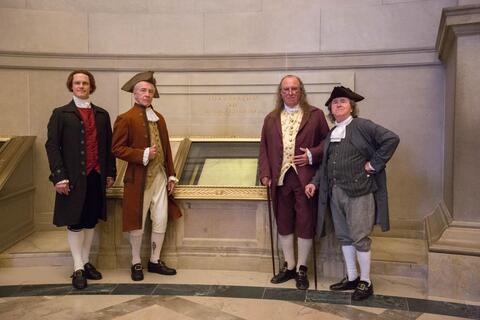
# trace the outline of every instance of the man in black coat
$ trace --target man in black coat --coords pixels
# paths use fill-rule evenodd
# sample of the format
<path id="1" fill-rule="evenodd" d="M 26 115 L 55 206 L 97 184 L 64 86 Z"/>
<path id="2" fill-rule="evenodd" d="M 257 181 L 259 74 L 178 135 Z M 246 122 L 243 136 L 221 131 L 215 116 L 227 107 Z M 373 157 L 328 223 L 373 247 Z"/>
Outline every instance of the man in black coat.
<path id="1" fill-rule="evenodd" d="M 371 251 L 371 240 L 369 236 L 375 224 L 379 224 L 384 232 L 389 230 L 388 200 L 385 168 L 387 163 L 393 155 L 399 143 L 399 137 L 391 131 L 369 120 L 358 117 L 357 102 L 363 100 L 362 96 L 343 86 L 339 86 L 334 88 L 326 104 L 330 112 L 328 116 L 336 124 L 326 137 L 322 165 L 305 189 L 307 196 L 312 198 L 317 188 L 319 193 L 319 209 L 317 223 L 317 234 L 322 235 L 324 222 L 329 206 L 336 236 L 341 245 L 347 271 L 346 277 L 339 282 L 330 286 L 330 290 L 354 290 L 351 300 L 363 300 L 373 295 L 373 285 L 370 279 Z M 360 275 L 357 270 L 357 260 L 360 267 Z"/>
<path id="2" fill-rule="evenodd" d="M 55 186 L 56 194 L 53 223 L 57 226 L 67 226 L 67 235 L 74 263 L 74 272 L 72 276 L 72 285 L 79 290 L 87 287 L 87 279 L 97 280 L 103 277 L 89 261 L 89 254 L 94 235 L 94 229 L 99 219 L 106 220 L 106 188 L 113 186 L 116 173 L 115 159 L 111 152 L 111 144 L 112 130 L 108 112 L 104 109 L 90 103 L 89 97 L 96 89 L 95 80 L 92 74 L 85 70 L 74 70 L 67 78 L 67 87 L 73 94 L 73 99 L 66 105 L 54 109 L 48 124 L 48 137 L 45 145 L 49 162 L 51 173 L 49 178 Z"/>

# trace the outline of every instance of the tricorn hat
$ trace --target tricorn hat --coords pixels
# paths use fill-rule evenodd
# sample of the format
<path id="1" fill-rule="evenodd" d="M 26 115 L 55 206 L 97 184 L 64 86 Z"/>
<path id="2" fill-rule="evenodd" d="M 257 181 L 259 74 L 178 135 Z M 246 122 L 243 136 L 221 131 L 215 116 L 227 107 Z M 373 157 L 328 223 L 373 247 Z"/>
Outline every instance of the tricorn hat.
<path id="1" fill-rule="evenodd" d="M 121 89 L 128 92 L 132 92 L 133 93 L 134 86 L 139 82 L 143 81 L 148 82 L 154 85 L 155 91 L 154 98 L 159 98 L 159 94 L 157 89 L 156 86 L 156 80 L 153 76 L 154 72 L 152 71 L 147 71 L 145 72 L 139 73 L 135 75 L 122 86 Z"/>
<path id="2" fill-rule="evenodd" d="M 330 96 L 326 103 L 325 102 L 325 106 L 329 105 L 333 99 L 340 97 L 345 97 L 350 99 L 356 102 L 360 101 L 364 99 L 364 97 L 354 92 L 350 89 L 346 87 L 342 86 L 336 86 L 332 91 Z"/>

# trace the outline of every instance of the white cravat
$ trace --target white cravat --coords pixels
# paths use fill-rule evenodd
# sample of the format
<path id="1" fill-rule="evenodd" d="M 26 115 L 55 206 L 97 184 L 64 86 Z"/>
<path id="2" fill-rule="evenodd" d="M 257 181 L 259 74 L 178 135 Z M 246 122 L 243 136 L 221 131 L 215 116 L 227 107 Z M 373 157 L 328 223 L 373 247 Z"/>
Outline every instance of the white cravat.
<path id="1" fill-rule="evenodd" d="M 147 107 L 146 110 L 146 116 L 148 121 L 151 122 L 157 122 L 159 119 L 157 115 L 155 113 L 151 107 Z"/>
<path id="2" fill-rule="evenodd" d="M 330 142 L 338 142 L 345 138 L 346 134 L 346 126 L 352 122 L 353 118 L 354 117 L 350 116 L 347 119 L 339 123 L 335 122 L 335 127 L 332 132 L 330 138 Z"/>
<path id="3" fill-rule="evenodd" d="M 75 96 L 73 96 L 73 98 L 75 105 L 79 108 L 91 108 L 91 105 L 89 100 L 82 99 Z"/>
<path id="4" fill-rule="evenodd" d="M 299 109 L 299 105 L 293 106 L 295 107 L 290 107 L 284 104 L 284 108 L 286 112 L 290 113 L 299 111 L 300 107 Z"/>

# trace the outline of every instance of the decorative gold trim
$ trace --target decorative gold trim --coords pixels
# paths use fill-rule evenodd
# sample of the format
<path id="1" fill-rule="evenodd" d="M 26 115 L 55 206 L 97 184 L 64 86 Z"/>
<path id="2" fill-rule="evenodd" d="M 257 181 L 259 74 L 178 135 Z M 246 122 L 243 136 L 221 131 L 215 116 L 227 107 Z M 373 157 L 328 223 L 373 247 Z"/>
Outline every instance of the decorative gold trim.
<path id="1" fill-rule="evenodd" d="M 202 199 L 225 200 L 267 200 L 266 188 L 258 186 L 247 187 L 235 186 L 207 186 L 177 185 L 174 195 L 176 199 Z M 187 158 L 190 147 L 193 142 L 259 142 L 261 139 L 251 137 L 247 138 L 243 137 L 221 137 L 195 136 L 186 138 L 182 137 L 171 137 L 170 141 L 181 141 L 180 145 L 174 160 L 174 167 L 178 177 L 180 178 Z M 107 198 L 118 199 L 123 198 L 123 179 L 127 164 L 124 160 L 117 159 L 117 178 L 113 187 L 107 190 Z"/>
<path id="2" fill-rule="evenodd" d="M 8 143 L 11 138 L 7 137 L 0 137 L 0 142 L 4 142 L 0 147 L 0 154 L 4 148 L 5 149 L 8 144 Z"/>
<path id="3" fill-rule="evenodd" d="M 205 136 L 192 136 L 187 138 L 192 142 L 260 142 L 260 138 L 258 137 L 225 137 Z"/>
<path id="4" fill-rule="evenodd" d="M 174 195 L 175 199 L 201 199 L 224 200 L 266 200 L 267 196 L 266 187 L 246 187 L 224 186 L 194 186 L 180 185 L 175 188 Z"/>
<path id="5" fill-rule="evenodd" d="M 174 161 L 174 169 L 177 175 L 177 178 L 181 178 L 188 154 L 191 144 L 191 140 L 188 138 L 183 138 L 178 148 Z"/>
<path id="6" fill-rule="evenodd" d="M 124 189 L 123 186 L 119 187 L 114 186 L 114 187 L 107 189 L 106 196 L 107 194 L 107 198 L 112 199 L 123 199 L 123 193 Z"/>

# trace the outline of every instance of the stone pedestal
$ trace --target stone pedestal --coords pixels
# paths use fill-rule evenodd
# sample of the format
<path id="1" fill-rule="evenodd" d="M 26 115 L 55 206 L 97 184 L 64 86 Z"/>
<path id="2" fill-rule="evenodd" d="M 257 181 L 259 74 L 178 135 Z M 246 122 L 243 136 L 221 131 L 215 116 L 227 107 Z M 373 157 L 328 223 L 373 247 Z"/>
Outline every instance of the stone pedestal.
<path id="1" fill-rule="evenodd" d="M 161 258 L 173 267 L 184 269 L 205 269 L 255 271 L 270 272 L 272 268 L 270 237 L 267 203 L 263 200 L 252 201 L 238 200 L 177 200 L 183 212 L 183 217 L 175 221 L 170 221 L 168 227 Z M 108 202 L 108 208 L 111 215 L 106 223 L 99 224 L 100 243 L 98 253 L 98 268 L 126 268 L 130 267 L 131 252 L 127 233 L 122 232 L 122 215 L 121 198 L 114 195 L 121 189 L 112 192 Z M 332 234 L 317 242 L 317 263 L 319 276 L 330 277 L 338 277 L 343 275 L 343 263 L 341 252 Z M 146 266 L 150 253 L 150 244 L 151 224 L 147 218 L 142 247 L 142 260 Z M 275 266 L 277 271 L 279 266 L 276 235 L 274 236 Z M 309 260 L 309 269 L 313 271 L 313 261 Z"/>

